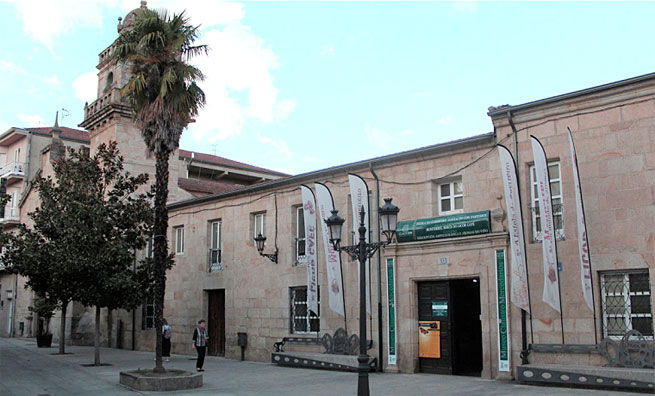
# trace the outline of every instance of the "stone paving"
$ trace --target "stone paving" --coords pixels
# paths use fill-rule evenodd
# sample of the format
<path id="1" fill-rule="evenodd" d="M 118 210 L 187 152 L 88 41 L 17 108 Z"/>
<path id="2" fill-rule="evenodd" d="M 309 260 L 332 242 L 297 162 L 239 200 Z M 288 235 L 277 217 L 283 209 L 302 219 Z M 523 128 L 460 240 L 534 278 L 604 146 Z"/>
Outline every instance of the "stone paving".
<path id="1" fill-rule="evenodd" d="M 356 395 L 357 373 L 352 373 L 278 367 L 268 363 L 232 360 L 218 357 L 207 357 L 205 364 L 204 387 L 190 391 L 164 392 L 134 392 L 119 385 L 119 371 L 154 367 L 153 353 L 101 348 L 101 362 L 111 365 L 96 367 L 82 366 L 93 362 L 93 347 L 66 346 L 66 351 L 72 354 L 54 355 L 58 348 L 37 348 L 34 339 L 14 339 L 0 338 L 0 396 L 60 396 L 83 395 L 102 396 L 137 395 L 219 395 L 223 396 L 240 395 Z M 467 377 L 420 374 L 389 374 L 371 373 L 370 378 L 371 395 L 549 395 L 630 395 L 630 393 L 521 385 L 510 381 L 498 381 Z M 196 360 L 189 356 L 174 355 L 169 363 L 165 363 L 165 367 L 194 370 Z"/>

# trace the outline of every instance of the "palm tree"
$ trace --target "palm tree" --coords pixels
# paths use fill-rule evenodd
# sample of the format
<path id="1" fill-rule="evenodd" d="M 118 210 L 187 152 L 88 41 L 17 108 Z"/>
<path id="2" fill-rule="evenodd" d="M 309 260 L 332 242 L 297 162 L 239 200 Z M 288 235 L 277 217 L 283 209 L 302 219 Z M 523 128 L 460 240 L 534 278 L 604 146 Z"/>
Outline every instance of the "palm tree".
<path id="1" fill-rule="evenodd" d="M 136 124 L 140 129 L 147 148 L 155 154 L 156 162 L 155 174 L 154 271 L 155 283 L 153 289 L 155 300 L 156 329 L 161 329 L 162 325 L 166 274 L 170 261 L 167 243 L 168 214 L 166 206 L 168 194 L 169 162 L 170 155 L 178 147 L 182 132 L 192 119 L 205 104 L 205 95 L 196 82 L 205 79 L 200 70 L 187 62 L 192 58 L 208 52 L 208 46 L 194 44 L 199 34 L 198 26 L 191 26 L 184 12 L 170 16 L 165 10 L 137 9 L 134 24 L 123 30 L 116 42 L 113 57 L 114 63 L 128 66 L 132 76 L 120 92 L 133 110 Z M 156 332 L 156 361 L 155 372 L 164 372 L 162 361 L 162 330 Z"/>

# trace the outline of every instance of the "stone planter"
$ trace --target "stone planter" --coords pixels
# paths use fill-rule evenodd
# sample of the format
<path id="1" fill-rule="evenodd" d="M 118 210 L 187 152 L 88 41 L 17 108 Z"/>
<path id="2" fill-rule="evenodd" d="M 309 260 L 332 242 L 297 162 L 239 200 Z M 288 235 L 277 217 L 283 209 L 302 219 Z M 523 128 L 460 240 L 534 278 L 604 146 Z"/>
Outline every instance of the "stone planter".
<path id="1" fill-rule="evenodd" d="M 49 348 L 51 347 L 53 335 L 51 334 L 46 334 L 44 335 L 40 335 L 36 337 L 37 343 L 38 348 L 45 347 Z"/>
<path id="2" fill-rule="evenodd" d="M 120 372 L 120 384 L 132 389 L 142 391 L 171 391 L 192 389 L 201 387 L 203 384 L 203 378 L 201 373 L 197 373 L 181 370 L 168 370 L 164 373 L 155 373 L 151 370 L 136 370 L 124 372 Z"/>

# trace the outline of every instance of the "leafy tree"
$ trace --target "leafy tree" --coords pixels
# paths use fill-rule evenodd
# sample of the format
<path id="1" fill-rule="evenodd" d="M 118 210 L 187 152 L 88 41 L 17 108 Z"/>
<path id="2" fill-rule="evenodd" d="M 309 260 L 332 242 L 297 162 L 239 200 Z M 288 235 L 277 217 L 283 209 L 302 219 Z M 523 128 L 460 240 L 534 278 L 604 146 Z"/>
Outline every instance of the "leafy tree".
<path id="1" fill-rule="evenodd" d="M 21 225 L 18 233 L 12 242 L 7 255 L 15 270 L 28 278 L 27 285 L 40 295 L 44 295 L 62 304 L 62 318 L 65 318 L 66 305 L 71 301 L 79 301 L 86 306 L 96 306 L 95 353 L 94 364 L 100 365 L 99 349 L 100 309 L 134 308 L 141 303 L 152 282 L 147 263 L 137 266 L 134 252 L 145 247 L 151 231 L 153 216 L 150 194 L 137 191 L 147 182 L 148 175 L 131 176 L 123 167 L 123 159 L 118 153 L 116 142 L 101 144 L 93 158 L 84 150 L 69 150 L 69 156 L 53 163 L 55 180 L 37 175 L 33 185 L 40 197 L 40 207 L 28 214 L 33 221 L 33 229 Z M 62 319 L 60 350 L 63 354 L 64 323 Z"/>
<path id="2" fill-rule="evenodd" d="M 154 255 L 156 328 L 161 330 L 162 324 L 166 277 L 166 270 L 170 260 L 167 243 L 168 214 L 166 204 L 168 196 L 169 156 L 178 147 L 182 132 L 205 104 L 205 95 L 196 82 L 205 79 L 200 70 L 187 62 L 193 57 L 208 52 L 207 45 L 193 45 L 199 34 L 198 27 L 192 27 L 184 13 L 170 16 L 167 12 L 140 8 L 137 13 L 134 25 L 122 32 L 116 43 L 112 58 L 116 64 L 129 65 L 131 77 L 121 91 L 133 110 L 136 124 L 140 129 L 147 147 L 156 156 L 155 185 Z M 155 372 L 164 372 L 161 355 L 162 333 L 156 331 L 156 359 Z"/>

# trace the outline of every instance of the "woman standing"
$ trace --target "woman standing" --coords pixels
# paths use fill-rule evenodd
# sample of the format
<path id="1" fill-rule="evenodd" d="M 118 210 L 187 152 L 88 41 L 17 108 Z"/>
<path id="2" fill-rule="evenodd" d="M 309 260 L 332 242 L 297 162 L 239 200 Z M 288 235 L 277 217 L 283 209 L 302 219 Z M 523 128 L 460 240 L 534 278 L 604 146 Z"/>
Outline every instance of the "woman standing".
<path id="1" fill-rule="evenodd" d="M 162 330 L 162 357 L 164 357 L 166 362 L 170 362 L 171 340 L 172 330 L 165 317 L 162 322 L 163 323 Z"/>
<path id="2" fill-rule="evenodd" d="M 201 318 L 198 322 L 198 325 L 194 331 L 192 340 L 198 354 L 196 367 L 198 372 L 204 371 L 203 367 L 206 351 L 208 340 L 208 334 L 205 327 L 205 320 Z"/>

